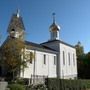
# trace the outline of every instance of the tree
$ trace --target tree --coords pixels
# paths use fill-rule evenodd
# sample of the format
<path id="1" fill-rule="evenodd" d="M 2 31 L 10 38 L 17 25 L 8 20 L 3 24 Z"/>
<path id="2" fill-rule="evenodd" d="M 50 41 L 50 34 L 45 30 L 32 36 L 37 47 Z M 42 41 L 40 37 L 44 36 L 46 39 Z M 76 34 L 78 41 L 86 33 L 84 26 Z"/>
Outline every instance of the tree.
<path id="1" fill-rule="evenodd" d="M 84 50 L 83 46 L 82 46 L 80 41 L 77 41 L 79 42 L 75 45 L 77 58 L 82 55 L 84 54 Z"/>
<path id="2" fill-rule="evenodd" d="M 78 77 L 81 78 L 83 74 L 82 75 L 83 71 L 83 67 L 84 63 L 83 61 L 85 58 L 84 50 L 83 45 L 82 47 L 80 40 L 75 46 L 76 50 L 77 60 L 77 65 L 78 73 Z"/>
<path id="3" fill-rule="evenodd" d="M 84 60 L 83 61 L 84 65 L 83 63 L 83 78 L 88 79 L 90 79 L 90 52 L 88 52 L 85 56 Z"/>
<path id="4" fill-rule="evenodd" d="M 7 76 L 10 72 L 11 76 L 12 74 L 13 80 L 17 74 L 20 72 L 17 72 L 21 70 L 21 67 L 26 67 L 27 65 L 26 66 L 26 61 L 21 57 L 24 56 L 24 52 L 25 46 L 24 41 L 18 40 L 20 39 L 13 38 L 9 38 L 4 44 L 5 45 L 2 45 L 1 51 L 3 63 L 2 61 L 3 66 L 4 64 L 4 69 L 5 67 L 7 74 L 6 72 Z"/>
<path id="5" fill-rule="evenodd" d="M 77 57 L 77 61 L 78 73 L 78 78 L 85 79 L 90 79 L 90 52 L 89 52 L 85 54 L 84 51 L 83 47 L 79 41 L 75 46 L 76 50 Z"/>
<path id="6" fill-rule="evenodd" d="M 0 77 L 2 75 L 2 70 L 1 70 L 1 54 L 0 54 Z M 1 51 L 1 50 L 0 50 Z M 0 52 L 1 53 L 1 52 Z"/>

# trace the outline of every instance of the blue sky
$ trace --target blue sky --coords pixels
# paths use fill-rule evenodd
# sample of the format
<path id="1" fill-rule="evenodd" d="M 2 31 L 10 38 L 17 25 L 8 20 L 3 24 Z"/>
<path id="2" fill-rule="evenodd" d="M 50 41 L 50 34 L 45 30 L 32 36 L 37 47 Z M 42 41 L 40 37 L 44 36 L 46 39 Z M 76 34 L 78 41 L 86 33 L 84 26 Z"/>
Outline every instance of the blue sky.
<path id="1" fill-rule="evenodd" d="M 18 8 L 20 9 L 20 13 L 23 18 L 23 21 L 25 26 L 26 36 L 26 40 L 32 41 L 37 43 L 41 43 L 50 39 L 49 27 L 52 23 L 52 13 L 55 12 L 56 14 L 56 21 L 60 26 L 61 27 L 60 34 L 60 39 L 70 44 L 75 45 L 78 41 L 82 41 L 81 42 L 84 47 L 85 52 L 86 52 L 90 51 L 90 0 L 0 0 L 0 30 L 2 43 L 6 38 L 7 36 L 7 28 L 11 17 L 13 13 L 15 13 Z"/>

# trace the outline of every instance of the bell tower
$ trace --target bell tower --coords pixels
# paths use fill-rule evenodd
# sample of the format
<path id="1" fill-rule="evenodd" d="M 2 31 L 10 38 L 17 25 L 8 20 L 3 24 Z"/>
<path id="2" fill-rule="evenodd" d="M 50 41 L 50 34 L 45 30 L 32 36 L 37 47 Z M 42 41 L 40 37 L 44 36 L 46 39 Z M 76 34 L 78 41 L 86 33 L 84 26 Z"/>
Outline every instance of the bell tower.
<path id="1" fill-rule="evenodd" d="M 52 14 L 53 18 L 53 22 L 50 26 L 49 28 L 50 30 L 50 40 L 59 40 L 59 34 L 60 26 L 56 24 L 55 15 L 55 13 Z"/>
<path id="2" fill-rule="evenodd" d="M 9 24 L 7 32 L 8 32 L 9 36 L 10 37 L 17 38 L 21 40 L 25 40 L 24 39 L 25 30 L 22 18 L 20 15 L 20 10 L 18 9 L 16 13 L 12 15 L 11 20 Z"/>

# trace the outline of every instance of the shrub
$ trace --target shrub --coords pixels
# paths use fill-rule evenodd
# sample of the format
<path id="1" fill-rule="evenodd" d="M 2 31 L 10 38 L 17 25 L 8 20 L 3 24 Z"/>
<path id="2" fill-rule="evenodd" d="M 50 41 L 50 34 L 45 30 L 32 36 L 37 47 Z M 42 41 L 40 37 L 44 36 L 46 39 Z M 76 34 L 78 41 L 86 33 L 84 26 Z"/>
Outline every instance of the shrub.
<path id="1" fill-rule="evenodd" d="M 46 86 L 43 84 L 40 84 L 36 85 L 31 85 L 26 87 L 27 89 L 25 90 L 46 90 Z"/>
<path id="2" fill-rule="evenodd" d="M 20 78 L 18 79 L 16 79 L 16 83 L 24 85 L 28 85 L 29 84 L 29 80 L 24 78 L 25 79 Z"/>
<path id="3" fill-rule="evenodd" d="M 47 78 L 49 79 L 45 82 L 47 82 L 47 86 L 49 89 L 50 90 L 83 90 L 90 89 L 90 80 L 71 80 L 67 79 L 69 80 L 62 79 L 52 78 Z"/>
<path id="4" fill-rule="evenodd" d="M 17 84 L 11 84 L 8 86 L 10 89 L 11 90 L 25 90 L 25 87 L 23 85 Z"/>
<path id="5" fill-rule="evenodd" d="M 41 84 L 37 84 L 39 85 L 35 85 L 34 88 L 34 89 L 39 90 L 37 89 L 44 90 L 46 88 L 45 85 Z"/>
<path id="6" fill-rule="evenodd" d="M 24 85 L 24 80 L 22 79 L 17 79 L 16 82 L 18 84 Z"/>

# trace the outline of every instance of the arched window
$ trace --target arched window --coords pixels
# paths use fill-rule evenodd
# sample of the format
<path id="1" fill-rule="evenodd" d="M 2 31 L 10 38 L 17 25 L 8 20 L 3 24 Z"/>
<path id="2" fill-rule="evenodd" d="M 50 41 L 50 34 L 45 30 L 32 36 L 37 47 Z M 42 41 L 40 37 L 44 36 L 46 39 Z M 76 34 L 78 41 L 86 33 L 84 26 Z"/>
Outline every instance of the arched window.
<path id="1" fill-rule="evenodd" d="M 75 67 L 75 54 L 73 52 L 73 64 Z"/>
<path id="2" fill-rule="evenodd" d="M 65 52 L 63 50 L 63 65 L 65 65 Z"/>
<path id="3" fill-rule="evenodd" d="M 10 30 L 13 31 L 15 31 L 15 29 Z"/>
<path id="4" fill-rule="evenodd" d="M 68 62 L 70 66 L 70 53 L 68 53 Z"/>
<path id="5" fill-rule="evenodd" d="M 44 61 L 44 64 L 46 64 L 46 57 L 45 53 L 43 57 Z"/>
<path id="6" fill-rule="evenodd" d="M 54 65 L 56 65 L 56 56 L 54 56 Z"/>

